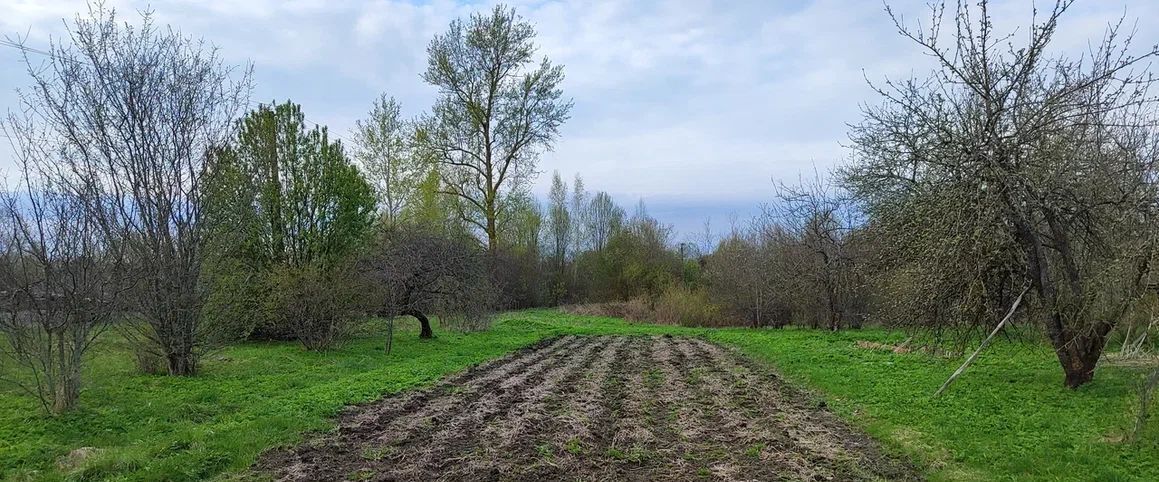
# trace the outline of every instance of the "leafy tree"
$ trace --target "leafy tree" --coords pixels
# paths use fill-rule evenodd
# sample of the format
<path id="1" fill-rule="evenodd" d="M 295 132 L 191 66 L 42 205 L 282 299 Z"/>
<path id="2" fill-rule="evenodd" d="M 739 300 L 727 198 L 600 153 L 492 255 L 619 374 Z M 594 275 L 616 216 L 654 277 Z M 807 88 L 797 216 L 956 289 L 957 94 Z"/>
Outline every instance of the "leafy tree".
<path id="1" fill-rule="evenodd" d="M 232 179 L 243 183 L 229 192 L 234 199 L 222 201 L 241 208 L 253 223 L 247 232 L 250 237 L 245 246 L 256 267 L 280 264 L 295 266 L 326 265 L 346 258 L 365 239 L 372 224 L 375 201 L 372 188 L 346 155 L 339 141 L 330 141 L 325 127 L 306 128 L 304 116 L 297 104 L 287 103 L 262 105 L 239 121 L 236 141 L 220 153 L 222 171 L 230 170 L 242 174 Z"/>
<path id="2" fill-rule="evenodd" d="M 459 215 L 462 210 L 458 199 L 442 195 L 442 180 L 437 171 L 431 169 L 416 188 L 416 196 L 411 204 L 406 207 L 403 217 L 410 224 L 418 226 L 428 231 L 447 234 L 469 233 L 469 228 Z"/>
<path id="3" fill-rule="evenodd" d="M 563 78 L 563 70 L 545 58 L 535 62 L 534 28 L 513 10 L 499 5 L 488 15 L 473 14 L 468 21 L 454 20 L 446 33 L 435 37 L 428 47 L 428 67 L 422 79 L 439 89 L 440 94 L 431 112 L 421 119 L 419 141 L 436 164 L 443 181 L 442 191 L 462 201 L 464 221 L 481 230 L 491 252 L 498 248 L 501 229 L 499 222 L 509 202 L 519 198 L 508 194 L 523 192 L 535 174 L 535 165 L 540 152 L 551 147 L 563 122 L 567 119 L 572 103 L 563 99 L 559 85 Z"/>
<path id="4" fill-rule="evenodd" d="M 679 255 L 670 249 L 672 228 L 650 216 L 641 200 L 636 213 L 626 226 L 613 234 L 604 252 L 600 254 L 600 276 L 607 280 L 605 298 L 627 300 L 644 294 L 655 300 L 667 285 L 680 279 L 682 265 Z"/>
<path id="5" fill-rule="evenodd" d="M 369 181 L 375 188 L 382 220 L 389 225 L 395 225 L 402 221 L 409 205 L 415 202 L 419 185 L 430 171 L 428 166 L 413 148 L 413 128 L 401 118 L 399 105 L 394 98 L 383 95 L 375 103 L 367 119 L 357 121 L 354 137 L 355 149 L 353 156 L 362 166 Z"/>
<path id="6" fill-rule="evenodd" d="M 551 251 L 552 279 L 551 295 L 554 303 L 559 303 L 566 294 L 565 275 L 567 260 L 573 237 L 572 218 L 569 210 L 566 185 L 556 170 L 553 174 L 552 185 L 549 192 L 548 223 L 548 233 Z"/>
<path id="7" fill-rule="evenodd" d="M 331 288 L 353 284 L 332 282 L 338 278 L 328 271 L 342 269 L 369 236 L 376 204 L 373 189 L 347 157 L 340 142 L 331 142 L 324 127 L 307 128 L 299 105 L 290 102 L 260 106 L 238 122 L 236 141 L 218 152 L 219 163 L 212 188 L 213 212 L 221 229 L 217 234 L 225 256 L 215 266 L 218 291 L 229 286 L 262 298 L 262 293 L 277 294 L 291 291 L 302 294 L 301 298 L 325 296 L 340 298 Z M 294 334 L 311 349 L 323 349 L 339 338 L 334 334 L 339 321 L 349 313 L 322 312 L 326 306 L 349 306 L 341 303 L 302 305 L 284 296 L 269 296 L 262 301 L 240 300 L 251 319 L 258 320 L 258 335 L 279 338 Z M 250 273 L 239 286 L 233 284 L 236 269 Z M 327 291 L 308 286 L 311 282 L 330 283 Z M 305 320 L 305 315 L 319 315 Z"/>
<path id="8" fill-rule="evenodd" d="M 624 210 L 616 204 L 608 193 L 601 191 L 592 196 L 586 215 L 588 226 L 586 230 L 590 234 L 592 249 L 598 252 L 604 249 L 612 235 L 621 228 L 624 222 L 625 214 Z"/>
<path id="9" fill-rule="evenodd" d="M 529 195 L 517 201 L 513 201 L 509 213 L 510 218 L 504 223 L 506 227 L 501 233 L 502 246 L 498 254 L 490 259 L 492 276 L 500 294 L 499 305 L 512 308 L 522 308 L 542 306 L 548 302 L 548 291 L 546 271 L 541 261 L 540 239 L 544 224 L 544 215 L 538 202 Z"/>

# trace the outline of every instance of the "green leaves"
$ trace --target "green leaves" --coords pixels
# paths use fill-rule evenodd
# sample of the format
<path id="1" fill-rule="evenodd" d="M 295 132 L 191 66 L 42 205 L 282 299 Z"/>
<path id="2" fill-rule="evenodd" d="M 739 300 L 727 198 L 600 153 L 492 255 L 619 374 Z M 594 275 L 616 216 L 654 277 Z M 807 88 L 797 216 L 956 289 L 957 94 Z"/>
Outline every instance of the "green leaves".
<path id="1" fill-rule="evenodd" d="M 233 184 L 220 191 L 234 199 L 222 199 L 219 204 L 243 223 L 245 253 L 258 266 L 279 263 L 300 266 L 315 263 L 328 265 L 345 258 L 363 241 L 372 224 L 376 203 L 372 187 L 346 155 L 340 142 L 331 142 L 325 127 L 306 128 L 304 117 L 298 105 L 288 102 L 282 104 L 262 105 L 239 122 L 237 138 L 233 146 L 225 151 L 221 168 L 223 182 Z"/>

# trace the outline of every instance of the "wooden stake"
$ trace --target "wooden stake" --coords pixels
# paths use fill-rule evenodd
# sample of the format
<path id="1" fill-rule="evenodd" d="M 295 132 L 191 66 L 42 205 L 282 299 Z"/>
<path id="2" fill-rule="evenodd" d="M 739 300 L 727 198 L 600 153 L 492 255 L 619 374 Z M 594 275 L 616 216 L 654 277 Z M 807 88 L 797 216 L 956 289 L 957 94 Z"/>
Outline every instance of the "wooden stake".
<path id="1" fill-rule="evenodd" d="M 1022 301 L 1023 297 L 1029 288 L 1027 288 L 1016 298 L 1009 311 L 977 349 L 967 359 L 943 384 L 935 393 L 933 396 L 935 398 L 945 391 L 950 384 L 964 372 L 966 368 L 970 365 L 989 344 L 993 338 L 1003 327 L 1013 315 Z"/>

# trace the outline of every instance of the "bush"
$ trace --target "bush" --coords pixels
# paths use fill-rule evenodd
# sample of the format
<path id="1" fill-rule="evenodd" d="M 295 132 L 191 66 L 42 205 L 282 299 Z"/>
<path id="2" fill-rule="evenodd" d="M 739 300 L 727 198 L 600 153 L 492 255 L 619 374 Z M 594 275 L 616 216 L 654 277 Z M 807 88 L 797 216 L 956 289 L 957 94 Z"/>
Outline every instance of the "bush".
<path id="1" fill-rule="evenodd" d="M 280 325 L 288 328 L 307 349 L 316 351 L 330 349 L 346 339 L 353 332 L 361 318 L 359 310 L 363 303 L 360 294 L 364 291 L 348 273 L 348 270 L 309 266 L 302 268 L 285 267 L 276 269 L 271 276 L 272 293 L 270 298 L 271 312 L 276 313 L 281 321 Z"/>
<path id="2" fill-rule="evenodd" d="M 480 332 L 488 330 L 491 326 L 494 317 L 487 313 L 471 313 L 469 314 L 458 314 L 442 317 L 440 320 L 443 327 L 449 330 L 464 333 Z"/>
<path id="3" fill-rule="evenodd" d="M 655 314 L 646 297 L 637 297 L 628 301 L 620 302 L 586 303 L 561 306 L 561 310 L 568 313 L 585 316 L 597 316 L 617 318 L 640 322 L 654 322 Z"/>
<path id="4" fill-rule="evenodd" d="M 703 289 L 692 289 L 677 285 L 670 285 L 660 296 L 654 305 L 654 322 L 661 324 L 704 327 L 728 326 L 729 318 L 723 316 L 721 308 L 710 300 L 707 291 Z"/>

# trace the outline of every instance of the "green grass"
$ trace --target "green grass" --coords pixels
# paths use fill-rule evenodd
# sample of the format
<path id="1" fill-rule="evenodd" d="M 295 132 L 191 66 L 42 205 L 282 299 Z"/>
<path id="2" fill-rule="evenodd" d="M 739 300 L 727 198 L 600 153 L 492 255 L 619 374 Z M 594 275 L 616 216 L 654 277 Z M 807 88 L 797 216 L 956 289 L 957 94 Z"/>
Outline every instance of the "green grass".
<path id="1" fill-rule="evenodd" d="M 467 335 L 438 331 L 436 340 L 419 341 L 415 325 L 403 322 L 391 356 L 381 352 L 382 337 L 365 335 L 330 353 L 310 353 L 291 343 L 247 343 L 223 349 L 206 358 L 202 374 L 193 378 L 135 375 L 130 355 L 111 340 L 99 347 L 88 364 L 87 385 L 77 412 L 61 417 L 45 417 L 31 398 L 0 386 L 0 480 L 190 480 L 219 477 L 246 469 L 263 449 L 301 440 L 305 431 L 332 429 L 331 417 L 345 406 L 429 383 L 447 374 L 556 334 L 684 334 L 705 336 L 775 364 L 784 376 L 823 395 L 829 407 L 883 440 L 890 449 L 912 456 L 934 479 L 1052 479 L 1159 480 L 1159 423 L 1154 423 L 1140 444 L 1121 443 L 1134 397 L 1135 371 L 1105 367 L 1093 383 L 1074 393 L 1061 387 L 1061 373 L 1048 349 L 997 343 L 940 400 L 928 397 L 959 362 L 914 354 L 900 355 L 856 348 L 855 340 L 898 342 L 902 335 L 876 330 L 842 333 L 802 330 L 702 330 L 627 323 L 617 319 L 569 316 L 548 309 L 505 314 L 490 331 Z M 56 468 L 56 459 L 79 447 L 98 447 L 101 452 L 67 474 Z"/>

